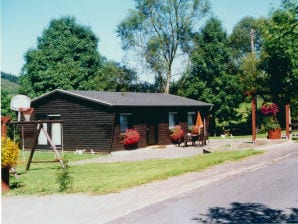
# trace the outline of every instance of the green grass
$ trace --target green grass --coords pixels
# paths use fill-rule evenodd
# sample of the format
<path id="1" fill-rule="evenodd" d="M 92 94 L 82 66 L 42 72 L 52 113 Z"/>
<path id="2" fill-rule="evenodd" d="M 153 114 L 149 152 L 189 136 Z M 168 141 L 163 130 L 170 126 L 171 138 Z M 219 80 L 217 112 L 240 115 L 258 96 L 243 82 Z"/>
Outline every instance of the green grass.
<path id="1" fill-rule="evenodd" d="M 123 189 L 159 180 L 166 179 L 173 176 L 177 176 L 188 172 L 199 171 L 224 162 L 238 160 L 250 156 L 262 153 L 262 151 L 248 150 L 243 151 L 223 152 L 216 152 L 209 154 L 205 154 L 186 158 L 158 160 L 152 160 L 133 162 L 103 163 L 98 163 L 79 165 L 70 165 L 70 171 L 74 181 L 71 187 L 66 193 L 78 193 L 80 192 L 98 194 L 103 194 L 113 192 L 118 192 Z M 58 193 L 59 185 L 56 181 L 57 173 L 59 168 L 59 163 L 41 164 L 32 163 L 29 171 L 25 171 L 25 163 L 16 167 L 20 177 L 17 181 L 14 177 L 10 178 L 10 182 L 11 190 L 4 196 L 17 195 L 38 195 Z M 69 154 L 68 161 L 75 161 L 77 155 Z M 54 155 L 40 155 L 40 157 L 49 159 Z"/>

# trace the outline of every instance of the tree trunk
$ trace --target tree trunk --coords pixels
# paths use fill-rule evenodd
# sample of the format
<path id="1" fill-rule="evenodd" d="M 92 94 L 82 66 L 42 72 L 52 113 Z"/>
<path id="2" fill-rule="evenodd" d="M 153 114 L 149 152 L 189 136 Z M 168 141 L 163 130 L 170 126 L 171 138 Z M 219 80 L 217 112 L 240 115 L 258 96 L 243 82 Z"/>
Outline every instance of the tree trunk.
<path id="1" fill-rule="evenodd" d="M 170 88 L 171 74 L 171 65 L 167 72 L 167 77 L 166 82 L 165 93 L 169 94 L 170 92 Z"/>

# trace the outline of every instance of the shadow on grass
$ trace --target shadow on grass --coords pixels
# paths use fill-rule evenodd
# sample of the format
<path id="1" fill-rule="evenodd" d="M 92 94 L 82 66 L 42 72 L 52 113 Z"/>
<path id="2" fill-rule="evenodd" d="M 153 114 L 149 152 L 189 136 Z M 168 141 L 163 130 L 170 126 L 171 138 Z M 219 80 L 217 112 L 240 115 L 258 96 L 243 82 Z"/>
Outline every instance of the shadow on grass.
<path id="1" fill-rule="evenodd" d="M 216 207 L 210 208 L 207 214 L 198 214 L 200 216 L 192 219 L 198 223 L 219 224 L 228 223 L 232 224 L 240 223 L 244 224 L 259 223 L 298 223 L 298 208 L 289 208 L 289 212 L 287 213 L 281 210 L 272 209 L 263 204 L 259 203 L 246 203 L 232 202 L 230 208 Z"/>

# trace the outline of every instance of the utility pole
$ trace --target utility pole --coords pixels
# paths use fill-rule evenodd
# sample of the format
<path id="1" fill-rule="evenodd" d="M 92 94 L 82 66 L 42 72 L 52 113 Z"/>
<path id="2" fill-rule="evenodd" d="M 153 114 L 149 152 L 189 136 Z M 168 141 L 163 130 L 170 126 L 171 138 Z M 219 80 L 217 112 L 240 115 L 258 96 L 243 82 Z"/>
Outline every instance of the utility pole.
<path id="1" fill-rule="evenodd" d="M 252 98 L 252 141 L 254 145 L 256 142 L 256 83 L 254 83 L 254 88 L 251 94 Z M 255 30 L 253 29 L 252 28 L 250 33 L 251 47 L 251 52 L 253 55 L 254 51 L 254 46 Z"/>

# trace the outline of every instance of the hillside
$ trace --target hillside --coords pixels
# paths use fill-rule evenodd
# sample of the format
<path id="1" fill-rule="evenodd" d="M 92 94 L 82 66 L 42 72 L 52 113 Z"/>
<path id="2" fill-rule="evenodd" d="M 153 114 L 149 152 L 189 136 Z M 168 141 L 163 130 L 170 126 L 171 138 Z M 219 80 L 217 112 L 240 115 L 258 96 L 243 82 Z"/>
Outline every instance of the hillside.
<path id="1" fill-rule="evenodd" d="M 6 73 L 1 71 L 1 91 L 6 91 L 11 94 L 16 94 L 18 91 L 19 86 L 18 81 L 19 83 L 19 77 L 11 74 Z"/>
<path id="2" fill-rule="evenodd" d="M 6 91 L 11 94 L 16 94 L 18 92 L 19 84 L 15 83 L 5 79 L 1 78 L 1 91 Z"/>

